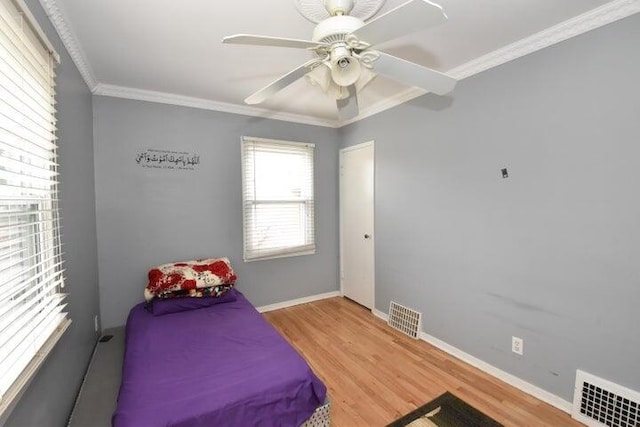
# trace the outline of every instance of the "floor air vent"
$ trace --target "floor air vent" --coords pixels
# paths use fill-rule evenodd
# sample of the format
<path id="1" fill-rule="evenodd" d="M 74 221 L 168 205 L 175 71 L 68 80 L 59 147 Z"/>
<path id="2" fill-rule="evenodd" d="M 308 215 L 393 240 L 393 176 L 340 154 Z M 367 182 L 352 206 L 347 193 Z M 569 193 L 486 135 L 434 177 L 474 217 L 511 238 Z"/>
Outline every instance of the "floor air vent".
<path id="1" fill-rule="evenodd" d="M 388 321 L 388 325 L 408 335 L 413 338 L 417 339 L 419 336 L 421 328 L 421 313 L 403 306 L 392 301 L 390 304 Z"/>
<path id="2" fill-rule="evenodd" d="M 614 427 L 640 427 L 640 393 L 582 371 L 578 370 L 576 376 L 576 381 L 572 414 L 573 418 L 591 427 L 607 426 Z"/>

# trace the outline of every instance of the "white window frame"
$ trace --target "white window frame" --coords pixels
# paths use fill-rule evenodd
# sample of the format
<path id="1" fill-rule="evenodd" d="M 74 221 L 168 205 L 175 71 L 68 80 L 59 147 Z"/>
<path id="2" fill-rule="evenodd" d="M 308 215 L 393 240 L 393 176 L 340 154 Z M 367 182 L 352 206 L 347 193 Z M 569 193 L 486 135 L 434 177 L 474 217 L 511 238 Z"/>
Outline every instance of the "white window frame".
<path id="1" fill-rule="evenodd" d="M 0 44 L 3 55 L 1 60 L 0 91 L 11 94 L 2 100 L 4 113 L 0 119 L 0 222 L 10 239 L 0 239 L 0 284 L 4 289 L 0 296 L 0 341 L 3 346 L 0 356 L 0 367 L 8 373 L 0 385 L 0 425 L 3 425 L 39 369 L 71 323 L 64 311 L 64 294 L 59 293 L 64 285 L 64 273 L 61 246 L 58 188 L 57 146 L 55 132 L 55 76 L 53 69 L 60 58 L 31 13 L 23 0 L 0 0 Z"/>
<path id="2" fill-rule="evenodd" d="M 315 144 L 244 136 L 241 141 L 242 161 L 242 192 L 243 214 L 243 256 L 245 262 L 314 254 L 316 250 L 315 241 L 315 200 L 314 177 L 314 158 Z M 305 155 L 310 166 L 304 183 L 301 182 L 301 186 L 306 186 L 300 197 L 274 200 L 261 200 L 256 196 L 254 174 L 248 169 L 255 159 L 254 150 L 257 146 L 268 151 L 270 146 L 274 147 L 274 152 L 282 150 L 291 150 L 290 153 Z M 303 240 L 302 244 L 287 246 L 264 248 L 256 244 L 257 234 L 256 207 L 260 205 L 265 206 L 275 206 L 279 204 L 296 204 L 300 206 Z"/>

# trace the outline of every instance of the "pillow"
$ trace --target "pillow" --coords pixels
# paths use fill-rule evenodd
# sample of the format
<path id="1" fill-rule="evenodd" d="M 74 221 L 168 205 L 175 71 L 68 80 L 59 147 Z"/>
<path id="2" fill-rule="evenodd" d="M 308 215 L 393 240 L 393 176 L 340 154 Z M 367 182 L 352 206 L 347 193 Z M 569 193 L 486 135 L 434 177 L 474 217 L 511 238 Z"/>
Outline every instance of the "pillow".
<path id="1" fill-rule="evenodd" d="M 233 285 L 237 279 L 227 257 L 224 258 L 208 259 L 164 264 L 153 268 L 148 273 L 148 277 L 149 281 L 145 289 L 145 299 L 149 301 L 160 294 L 176 291 L 187 291 L 220 285 Z"/>
<path id="2" fill-rule="evenodd" d="M 237 298 L 234 289 L 230 289 L 218 297 L 190 298 L 181 298 L 155 299 L 146 304 L 146 308 L 153 316 L 157 316 L 208 307 L 218 304 L 236 301 Z"/>
<path id="3" fill-rule="evenodd" d="M 235 285 L 227 284 L 223 285 L 218 285 L 210 287 L 182 290 L 161 292 L 155 295 L 155 299 L 163 299 L 186 298 L 219 298 L 232 288 Z"/>

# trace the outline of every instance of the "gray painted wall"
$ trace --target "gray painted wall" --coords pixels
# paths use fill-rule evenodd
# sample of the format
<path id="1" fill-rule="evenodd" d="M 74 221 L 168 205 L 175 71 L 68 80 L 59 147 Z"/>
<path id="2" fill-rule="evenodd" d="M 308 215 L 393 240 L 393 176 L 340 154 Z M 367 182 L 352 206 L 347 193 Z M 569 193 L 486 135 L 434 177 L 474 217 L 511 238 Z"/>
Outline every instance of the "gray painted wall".
<path id="1" fill-rule="evenodd" d="M 57 70 L 62 202 L 70 313 L 74 323 L 48 359 L 8 421 L 7 426 L 64 426 L 94 345 L 93 316 L 98 313 L 98 257 L 101 268 L 102 315 L 105 327 L 123 324 L 129 308 L 140 300 L 147 268 L 161 262 L 205 256 L 229 256 L 240 278 L 239 286 L 257 306 L 337 289 L 337 140 L 346 145 L 376 139 L 376 185 L 377 309 L 385 311 L 391 299 L 424 311 L 424 331 L 564 398 L 571 399 L 574 370 L 578 367 L 639 390 L 640 376 L 635 364 L 640 358 L 640 336 L 632 332 L 639 323 L 640 204 L 637 194 L 640 129 L 638 125 L 640 58 L 640 16 L 635 16 L 461 82 L 450 100 L 427 96 L 339 131 L 228 114 L 101 97 L 94 98 L 94 128 L 90 93 L 36 0 L 25 0 L 63 58 Z M 251 263 L 242 263 L 239 138 L 246 135 L 316 142 L 317 255 Z M 135 153 L 150 147 L 199 152 L 203 164 L 195 171 L 146 170 L 134 164 Z M 519 358 L 509 352 L 511 334 L 525 339 L 525 357 Z M 512 177 L 502 181 L 498 170 L 507 166 Z M 96 254 L 96 205 L 100 243 Z"/>
<path id="2" fill-rule="evenodd" d="M 448 100 L 429 95 L 342 129 L 343 147 L 376 139 L 376 309 L 386 312 L 391 299 L 422 311 L 425 332 L 567 400 L 572 399 L 575 370 L 579 368 L 640 391 L 640 335 L 635 331 L 640 323 L 640 197 L 640 48 L 640 15 L 636 15 L 462 81 Z M 524 338 L 524 357 L 516 356 L 510 352 L 511 335 Z M 502 180 L 500 168 L 509 168 L 510 177 Z"/>
<path id="3" fill-rule="evenodd" d="M 228 256 L 238 276 L 238 288 L 257 306 L 338 290 L 338 261 L 337 130 L 239 115 L 106 97 L 94 97 L 94 118 L 98 251 L 100 271 L 101 314 L 104 327 L 122 326 L 131 307 L 142 300 L 148 268 L 161 263 L 198 258 Z M 240 139 L 242 135 L 315 143 L 315 180 L 317 253 L 313 255 L 247 263 L 242 260 L 242 224 Z M 201 164 L 193 171 L 143 168 L 135 162 L 136 154 L 149 148 L 193 152 L 200 155 Z"/>
<path id="4" fill-rule="evenodd" d="M 65 426 L 98 335 L 94 330 L 94 315 L 99 314 L 98 282 L 93 155 L 92 103 L 91 94 L 37 0 L 25 0 L 28 6 L 62 58 L 62 62 L 56 69 L 59 149 L 61 182 L 62 236 L 66 265 L 68 313 L 73 323 L 46 361 L 7 422 L 7 426 Z"/>

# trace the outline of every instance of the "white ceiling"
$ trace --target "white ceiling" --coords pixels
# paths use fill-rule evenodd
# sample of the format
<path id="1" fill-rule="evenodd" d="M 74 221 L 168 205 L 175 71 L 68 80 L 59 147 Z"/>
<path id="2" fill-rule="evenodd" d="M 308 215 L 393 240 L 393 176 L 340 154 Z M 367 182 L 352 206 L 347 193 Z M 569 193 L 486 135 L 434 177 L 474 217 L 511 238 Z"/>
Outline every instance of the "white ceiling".
<path id="1" fill-rule="evenodd" d="M 314 24 L 305 19 L 297 10 L 293 0 L 180 0 L 41 0 L 88 83 L 96 93 L 138 98 L 175 100 L 216 109 L 272 116 L 306 122 L 338 126 L 335 101 L 302 79 L 259 106 L 262 110 L 244 109 L 244 98 L 310 58 L 313 54 L 303 50 L 221 44 L 223 36 L 240 33 L 250 33 L 310 40 Z M 450 19 L 444 24 L 377 46 L 388 53 L 453 75 L 460 78 L 600 25 L 604 14 L 612 15 L 629 6 L 630 1 L 586 0 L 438 0 Z M 423 93 L 378 76 L 359 96 L 361 118 Z M 387 0 L 379 14 L 399 5 L 407 0 Z"/>

